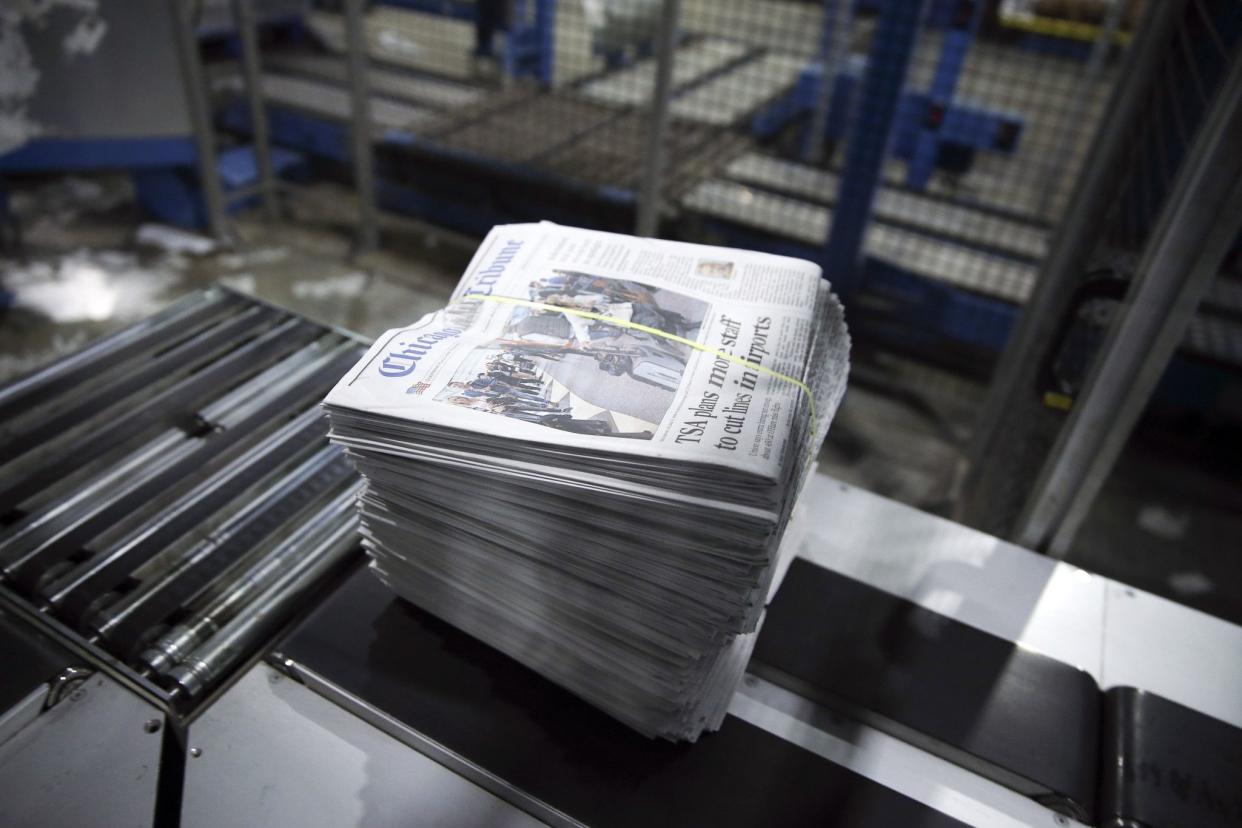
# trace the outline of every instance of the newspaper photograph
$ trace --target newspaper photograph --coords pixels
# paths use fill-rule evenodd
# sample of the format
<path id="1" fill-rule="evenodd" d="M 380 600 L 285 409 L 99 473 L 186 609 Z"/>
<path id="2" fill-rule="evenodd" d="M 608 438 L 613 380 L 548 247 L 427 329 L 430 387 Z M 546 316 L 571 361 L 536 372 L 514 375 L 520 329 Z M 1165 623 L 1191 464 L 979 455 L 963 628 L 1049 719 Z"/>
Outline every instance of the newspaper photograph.
<path id="1" fill-rule="evenodd" d="M 808 363 L 814 341 L 831 299 L 816 264 L 786 257 L 618 235 L 542 223 L 494 227 L 465 272 L 448 307 L 408 327 L 382 334 L 366 357 L 333 391 L 326 403 L 520 439 L 588 446 L 603 437 L 614 440 L 618 450 L 715 463 L 775 475 L 793 431 L 805 439 L 805 429 L 791 429 L 796 416 L 806 417 L 820 377 L 840 374 Z M 827 362 L 844 365 L 848 344 L 844 334 Z M 825 396 L 829 410 L 841 393 L 838 388 Z"/>
<path id="2" fill-rule="evenodd" d="M 463 361 L 436 400 L 580 434 L 651 439 L 674 401 L 692 351 L 688 345 L 622 323 L 634 323 L 683 338 L 696 336 L 709 303 L 678 293 L 637 282 L 560 269 L 530 282 L 525 297 L 539 304 L 589 313 L 602 319 L 538 308 L 513 307 L 500 338 Z"/>

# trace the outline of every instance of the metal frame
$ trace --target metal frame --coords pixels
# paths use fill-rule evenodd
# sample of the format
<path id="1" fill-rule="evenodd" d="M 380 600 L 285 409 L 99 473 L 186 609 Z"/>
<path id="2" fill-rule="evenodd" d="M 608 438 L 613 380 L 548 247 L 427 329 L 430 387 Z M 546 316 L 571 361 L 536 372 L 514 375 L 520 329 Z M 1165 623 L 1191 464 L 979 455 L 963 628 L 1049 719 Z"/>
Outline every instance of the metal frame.
<path id="1" fill-rule="evenodd" d="M 209 233 L 220 242 L 227 241 L 226 208 L 223 190 L 217 170 L 217 153 L 210 109 L 208 104 L 203 68 L 199 55 L 197 38 L 190 18 L 191 8 L 182 0 L 168 0 L 171 14 L 174 41 L 183 80 L 196 151 L 199 181 L 202 188 Z"/>
<path id="2" fill-rule="evenodd" d="M 359 225 L 356 245 L 358 254 L 373 251 L 379 244 L 377 218 L 370 104 L 364 11 L 364 0 L 343 0 L 343 4 L 351 112 L 350 132 L 355 184 L 359 205 Z"/>
<path id="3" fill-rule="evenodd" d="M 1151 6 L 1129 51 L 1100 129 L 1082 166 L 1082 175 L 1042 262 L 1033 292 L 993 373 L 992 384 L 979 416 L 970 452 L 970 468 L 955 517 L 965 523 L 1008 536 L 1011 527 L 995 523 L 993 494 L 984 471 L 1012 456 L 1004 450 L 1014 424 L 1011 414 L 1016 407 L 1033 404 L 1042 358 L 1055 337 L 1088 258 L 1106 220 L 1108 206 L 1116 193 L 1129 145 L 1142 118 L 1151 85 L 1163 61 L 1167 45 L 1185 11 L 1186 0 L 1169 0 Z"/>
<path id="4" fill-rule="evenodd" d="M 1054 197 L 1066 170 L 1061 161 L 1070 151 L 1074 135 L 1084 115 L 1090 90 L 1096 86 L 1109 54 L 1115 42 L 1125 4 L 1122 0 L 1108 0 L 1108 7 L 1103 24 L 1098 28 L 1083 75 L 1083 90 L 1072 99 L 1070 110 L 1066 114 L 1052 151 L 1048 153 L 1047 169 L 1044 174 L 1044 181 L 1035 212 L 1038 217 L 1049 217 Z"/>
<path id="5" fill-rule="evenodd" d="M 1235 52 L 1232 66 L 1179 173 L 1174 190 L 1147 245 L 1124 304 L 1113 321 L 1098 358 L 1019 519 L 1014 534 L 1017 543 L 1047 549 L 1053 556 L 1064 557 L 1185 332 L 1188 324 L 1242 228 L 1242 90 L 1242 60 Z"/>
<path id="6" fill-rule="evenodd" d="M 665 141 L 668 129 L 672 74 L 681 9 L 681 0 L 664 0 L 657 40 L 657 65 L 650 111 L 650 118 L 644 167 L 639 196 L 635 234 L 641 236 L 653 236 L 657 234 L 661 209 L 665 155 Z"/>
<path id="7" fill-rule="evenodd" d="M 860 85 L 858 106 L 850 126 L 844 168 L 835 215 L 821 261 L 825 273 L 846 299 L 857 289 L 861 280 L 862 251 L 865 232 L 870 223 L 872 206 L 887 155 L 911 57 L 915 46 L 922 16 L 923 0 L 888 0 L 881 9 L 881 17 L 874 33 L 866 70 Z M 874 140 L 881 135 L 886 137 L 883 141 Z"/>
<path id="8" fill-rule="evenodd" d="M 270 220 L 278 217 L 279 209 L 277 198 L 276 182 L 273 168 L 267 116 L 262 87 L 262 71 L 256 18 L 251 0 L 231 0 L 233 21 L 238 33 L 241 46 L 243 71 L 252 127 L 252 144 L 258 176 L 258 188 L 265 215 Z"/>
<path id="9" fill-rule="evenodd" d="M 823 19 L 819 49 L 820 77 L 810 124 L 805 136 L 801 154 L 804 161 L 813 164 L 822 163 L 830 113 L 838 75 L 843 61 L 848 55 L 853 26 L 853 15 L 850 0 L 824 0 Z"/>
<path id="10" fill-rule="evenodd" d="M 459 775 L 500 799 L 552 826 L 571 828 L 581 825 L 571 817 L 432 739 L 425 736 L 384 711 L 350 693 L 304 665 L 274 651 L 267 662 L 320 695 L 371 725 Z"/>

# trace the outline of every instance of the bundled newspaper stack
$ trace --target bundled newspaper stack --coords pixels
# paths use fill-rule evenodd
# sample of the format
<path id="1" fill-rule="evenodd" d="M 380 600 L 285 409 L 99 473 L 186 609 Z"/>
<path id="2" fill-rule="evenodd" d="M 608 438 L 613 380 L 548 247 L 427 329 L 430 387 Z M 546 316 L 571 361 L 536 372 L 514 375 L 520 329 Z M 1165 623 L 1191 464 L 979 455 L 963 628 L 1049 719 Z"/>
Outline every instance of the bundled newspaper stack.
<path id="1" fill-rule="evenodd" d="M 333 440 L 347 448 L 367 482 L 359 508 L 374 573 L 399 595 L 506 653 L 648 736 L 694 740 L 705 729 L 718 729 L 744 668 L 782 560 L 782 544 L 796 499 L 844 390 L 849 343 L 840 306 L 812 263 L 772 255 L 580 230 L 545 223 L 496 227 L 484 240 L 446 308 L 382 336 L 327 397 Z"/>

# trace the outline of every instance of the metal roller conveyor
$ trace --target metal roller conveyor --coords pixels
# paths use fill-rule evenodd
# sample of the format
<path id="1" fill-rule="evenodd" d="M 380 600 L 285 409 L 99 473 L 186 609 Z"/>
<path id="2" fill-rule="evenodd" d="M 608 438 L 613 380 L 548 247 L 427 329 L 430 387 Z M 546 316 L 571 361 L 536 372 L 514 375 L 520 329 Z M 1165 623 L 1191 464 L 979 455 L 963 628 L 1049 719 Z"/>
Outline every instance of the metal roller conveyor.
<path id="1" fill-rule="evenodd" d="M 128 573 L 190 528 L 202 513 L 212 511 L 231 500 L 236 492 L 247 488 L 273 466 L 277 465 L 326 435 L 326 424 L 318 411 L 312 408 L 306 410 L 233 460 L 224 469 L 201 482 L 167 509 L 159 513 L 112 547 L 89 559 L 40 591 L 47 604 L 62 608 L 72 618 L 78 618 L 91 603 L 120 583 Z"/>
<path id="2" fill-rule="evenodd" d="M 229 622 L 170 671 L 168 676 L 177 684 L 177 690 L 191 697 L 198 695 L 244 652 L 272 631 L 284 612 L 291 607 L 294 601 L 329 572 L 341 565 L 357 551 L 358 517 L 353 505 L 355 488 L 339 509 L 333 513 L 337 523 L 330 535 L 311 551 L 299 556 L 295 564 L 274 581 Z"/>
<path id="3" fill-rule="evenodd" d="M 135 690 L 174 719 L 193 712 L 198 696 L 154 680 L 132 656 L 154 639 L 218 599 L 228 598 L 227 606 L 182 654 L 207 645 L 233 618 L 259 615 L 262 621 L 247 625 L 227 651 L 215 651 L 195 673 L 195 693 L 224 680 L 267 630 L 287 619 L 290 609 L 358 544 L 350 503 L 356 476 L 344 453 L 326 443 L 326 422 L 317 403 L 363 351 L 359 339 L 225 289 L 215 289 L 184 298 L 158 315 L 0 389 L 0 409 L 7 413 L 0 439 L 0 479 L 0 613 L 12 612 L 43 628 L 94 667 Z M 269 561 L 270 571 L 246 584 L 237 579 L 258 560 Z"/>
<path id="4" fill-rule="evenodd" d="M 130 464 L 123 475 L 106 475 L 107 482 L 86 487 L 68 503 L 77 509 L 54 508 L 27 521 L 3 549 L 8 561 L 3 573 L 29 591 L 39 587 L 53 565 L 60 563 L 115 521 L 189 475 L 224 450 L 253 436 L 254 429 L 307 402 L 327 383 L 339 376 L 356 359 L 352 343 L 323 347 L 295 369 L 280 362 L 202 411 L 198 419 L 205 434 L 168 446 L 160 444 L 161 450 L 143 452 L 141 465 Z"/>
<path id="5" fill-rule="evenodd" d="M 174 342 L 200 319 L 213 316 L 230 306 L 235 306 L 242 300 L 235 294 L 212 291 L 193 294 L 147 319 L 94 342 L 82 350 L 0 388 L 0 417 L 9 422 L 12 417 L 72 388 L 99 371 L 100 367 L 114 365 L 137 354 L 153 352 L 168 342 Z"/>
<path id="6" fill-rule="evenodd" d="M 141 586 L 95 613 L 85 624 L 86 629 L 119 652 L 131 653 L 143 632 L 153 627 L 180 606 L 188 606 L 235 562 L 287 522 L 311 508 L 320 495 L 354 473 L 340 448 L 329 446 L 321 449 L 306 461 L 275 481 L 259 495 L 199 542 L 190 545 L 160 573 L 144 581 Z"/>
<path id="7" fill-rule="evenodd" d="M 695 83 L 749 56 L 752 50 L 742 44 L 733 41 L 709 39 L 696 42 L 676 50 L 673 66 L 672 85 L 674 90 L 679 90 Z M 656 60 L 652 58 L 640 61 L 628 67 L 583 84 L 578 91 L 581 96 L 597 102 L 617 106 L 645 106 L 650 100 L 656 69 Z"/>
<path id="8" fill-rule="evenodd" d="M 730 72 L 717 76 L 679 96 L 672 104 L 671 111 L 675 117 L 700 123 L 722 126 L 737 124 L 760 107 L 786 91 L 794 84 L 806 63 L 801 56 L 776 53 L 768 53 Z"/>
<path id="9" fill-rule="evenodd" d="M 10 457 L 21 457 L 7 467 L 27 469 L 41 464 L 41 454 L 65 438 L 88 431 L 94 419 L 103 417 L 103 409 L 137 393 L 149 397 L 200 365 L 203 358 L 189 345 L 210 348 L 233 332 L 241 342 L 247 337 L 235 327 L 221 334 L 219 330 L 243 315 L 260 313 L 263 309 L 243 309 L 225 299 L 200 308 L 196 312 L 178 317 L 176 326 L 148 344 L 152 350 L 128 356 L 122 355 L 93 367 L 89 374 L 75 378 L 54 396 L 15 413 L 5 421 L 2 432 L 5 441 L 10 441 L 21 450 Z M 157 362 L 165 366 L 166 374 L 150 372 L 151 364 Z M 146 386 L 133 383 L 132 376 L 139 373 L 150 383 Z M 173 352 L 178 353 L 186 365 L 167 358 Z M 256 324 L 247 334 L 254 336 L 265 328 Z M 47 428 L 49 422 L 59 421 L 60 431 Z M 274 325 L 279 316 L 268 316 L 267 325 Z M 79 418 L 66 417 L 68 411 Z"/>
<path id="10" fill-rule="evenodd" d="M 902 268 L 933 281 L 967 289 L 1017 304 L 1024 303 L 1032 288 L 1035 276 L 1034 266 L 1007 257 L 987 253 L 877 222 L 870 229 L 863 244 L 867 254 L 886 261 L 899 262 Z M 711 178 L 688 192 L 682 202 L 684 207 L 700 214 L 796 241 L 811 247 L 821 247 L 827 237 L 832 218 L 832 209 L 796 199 L 775 195 L 730 181 Z"/>
<path id="11" fill-rule="evenodd" d="M 1036 263 L 1047 255 L 1050 231 L 1039 224 L 1005 217 L 969 206 L 951 202 L 944 197 L 900 189 L 892 186 L 880 186 L 874 206 L 877 222 L 903 227 L 930 236 L 950 239 L 980 250 L 990 250 L 1015 259 Z M 829 207 L 836 203 L 840 184 L 838 173 L 750 151 L 728 164 L 725 174 L 729 179 Z"/>
<path id="12" fill-rule="evenodd" d="M 296 107 L 315 114 L 342 121 L 348 121 L 350 110 L 349 93 L 344 89 L 327 83 L 285 75 L 265 73 L 262 80 L 265 98 L 272 104 Z M 404 129 L 420 132 L 438 124 L 438 116 L 433 110 L 402 102 L 375 97 L 370 102 L 373 125 L 377 130 Z"/>
<path id="13" fill-rule="evenodd" d="M 275 311 L 264 308 L 253 308 L 166 351 L 154 359 L 143 362 L 109 387 L 111 405 L 105 408 L 114 408 L 133 394 L 171 376 L 187 373 L 197 366 L 234 347 L 277 316 Z M 0 463 L 7 463 L 86 422 L 100 409 L 99 401 L 84 393 L 70 406 L 53 416 L 44 410 L 34 426 L 13 433 L 11 441 L 0 446 Z"/>
<path id="14" fill-rule="evenodd" d="M 353 481 L 311 520 L 303 524 L 284 541 L 224 585 L 210 602 L 184 623 L 176 626 L 139 655 L 138 660 L 157 673 L 165 674 L 211 638 L 246 607 L 254 604 L 259 596 L 304 568 L 313 554 L 304 552 L 308 546 L 321 550 L 326 538 L 335 538 L 344 521 L 355 521 L 353 504 L 360 486 L 360 481 Z"/>
<path id="15" fill-rule="evenodd" d="M 134 403 L 125 417 L 112 419 L 96 428 L 54 443 L 30 453 L 39 459 L 39 465 L 15 472 L 13 481 L 0 490 L 0 512 L 12 511 L 31 498 L 82 466 L 151 429 L 190 416 L 200 404 L 207 402 L 239 380 L 246 378 L 309 343 L 318 334 L 314 328 L 298 320 L 289 319 L 148 400 Z M 0 545 L 0 562 L 5 560 L 6 538 Z M 163 439 L 175 436 L 175 432 L 169 432 Z"/>

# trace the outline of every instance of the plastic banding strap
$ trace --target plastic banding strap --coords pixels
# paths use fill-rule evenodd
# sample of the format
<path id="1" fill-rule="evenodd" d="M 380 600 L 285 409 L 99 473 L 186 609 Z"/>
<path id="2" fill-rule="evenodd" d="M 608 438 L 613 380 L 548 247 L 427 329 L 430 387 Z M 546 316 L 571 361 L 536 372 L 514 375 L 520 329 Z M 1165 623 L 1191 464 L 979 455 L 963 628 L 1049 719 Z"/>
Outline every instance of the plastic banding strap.
<path id="1" fill-rule="evenodd" d="M 733 354 L 660 329 L 607 315 L 514 297 L 477 293 L 467 293 L 461 299 L 475 299 L 523 307 L 543 311 L 564 313 L 657 336 L 725 360 L 794 385 L 803 392 L 808 404 L 810 424 L 809 442 L 813 462 L 815 435 L 817 431 L 817 421 L 813 392 L 803 381 Z"/>

